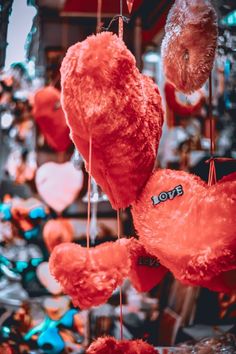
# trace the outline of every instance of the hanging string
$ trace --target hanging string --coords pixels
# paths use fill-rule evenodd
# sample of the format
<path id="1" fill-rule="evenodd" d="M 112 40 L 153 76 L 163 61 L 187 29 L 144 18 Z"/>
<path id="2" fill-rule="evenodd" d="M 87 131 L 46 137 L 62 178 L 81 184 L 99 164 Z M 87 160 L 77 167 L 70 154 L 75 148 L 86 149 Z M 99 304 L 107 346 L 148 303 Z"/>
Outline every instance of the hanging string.
<path id="1" fill-rule="evenodd" d="M 102 0 L 98 0 L 97 7 L 97 22 L 96 33 L 99 33 L 101 31 L 101 27 L 102 21 L 101 22 L 102 6 Z"/>
<path id="2" fill-rule="evenodd" d="M 91 247 L 90 246 L 90 222 L 91 204 L 91 174 L 92 156 L 92 136 L 90 136 L 89 143 L 89 153 L 88 172 L 88 199 L 87 218 L 87 227 L 86 232 L 87 248 Z"/>
<path id="3" fill-rule="evenodd" d="M 120 0 L 120 9 L 119 24 L 119 38 L 122 39 L 123 39 L 123 26 L 124 28 L 123 19 L 123 0 Z"/>
<path id="4" fill-rule="evenodd" d="M 122 286 L 120 286 L 120 339 L 123 340 L 123 310 L 122 305 L 123 301 L 122 296 Z M 120 232 L 120 212 L 118 208 L 117 213 L 117 231 L 118 239 L 120 240 L 121 235 Z"/>
<path id="5" fill-rule="evenodd" d="M 213 117 L 212 112 L 212 72 L 209 77 L 209 109 L 210 129 L 210 159 L 208 160 L 209 164 L 208 184 L 210 186 L 211 186 L 217 182 L 216 170 L 215 165 L 214 153 L 215 149 L 215 133 Z"/>

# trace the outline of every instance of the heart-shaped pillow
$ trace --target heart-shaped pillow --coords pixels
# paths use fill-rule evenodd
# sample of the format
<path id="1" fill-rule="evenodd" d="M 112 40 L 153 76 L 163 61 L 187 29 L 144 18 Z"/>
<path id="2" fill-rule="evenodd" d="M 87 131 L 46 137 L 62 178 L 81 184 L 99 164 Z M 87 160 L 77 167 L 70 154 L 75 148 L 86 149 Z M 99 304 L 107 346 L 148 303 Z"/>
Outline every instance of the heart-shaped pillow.
<path id="1" fill-rule="evenodd" d="M 138 232 L 141 242 L 147 250 L 160 259 L 161 263 L 173 272 L 176 278 L 188 284 L 197 285 L 204 281 L 207 287 L 207 282 L 220 274 L 236 268 L 236 178 L 220 182 L 210 187 L 198 177 L 182 171 L 164 170 L 158 170 L 150 178 L 141 196 L 133 205 L 132 211 L 135 227 Z"/>
<path id="2" fill-rule="evenodd" d="M 89 308 L 93 306 L 97 306 L 106 302 L 117 287 L 122 284 L 123 280 L 128 274 L 130 266 L 127 243 L 130 241 L 123 239 L 118 241 L 105 243 L 94 248 L 85 248 L 73 243 L 64 243 L 54 248 L 49 261 L 50 270 L 52 274 L 61 285 L 65 293 L 72 297 L 73 304 L 80 307 L 82 309 Z"/>
<path id="3" fill-rule="evenodd" d="M 134 340 L 130 341 L 126 340 L 119 341 L 112 337 L 101 337 L 91 344 L 86 353 L 89 354 L 145 354 L 158 354 L 159 352 L 154 347 L 147 343 L 141 340 Z"/>
<path id="4" fill-rule="evenodd" d="M 73 226 L 72 226 L 71 222 L 67 219 L 62 218 L 59 218 L 55 219 L 48 220 L 44 227 L 43 232 L 43 239 L 49 252 L 52 252 L 53 248 L 58 245 L 62 243 L 68 242 L 72 242 L 74 234 Z"/>
<path id="5" fill-rule="evenodd" d="M 35 180 L 37 189 L 39 194 L 46 203 L 53 209 L 57 212 L 60 213 L 66 208 L 74 201 L 81 189 L 83 184 L 83 175 L 82 171 L 76 170 L 71 162 L 67 162 L 62 164 L 51 162 L 49 162 L 42 165 L 37 171 Z"/>
<path id="6" fill-rule="evenodd" d="M 135 58 L 127 48 L 122 40 L 110 32 L 102 32 L 70 47 L 63 61 L 61 69 L 62 85 L 62 105 L 65 112 L 72 140 L 86 161 L 89 162 L 89 146 L 90 136 L 92 136 L 92 175 L 108 196 L 112 205 L 116 209 L 128 206 L 135 200 L 145 185 L 153 169 L 163 124 L 163 111 L 159 91 L 153 80 L 140 74 L 136 66 Z"/>
<path id="7" fill-rule="evenodd" d="M 146 251 L 142 244 L 138 240 L 133 239 L 129 244 L 130 257 L 131 261 L 131 266 L 129 276 L 130 280 L 137 291 L 142 292 L 150 291 L 153 287 L 159 284 L 169 270 L 162 266 L 157 258 Z"/>

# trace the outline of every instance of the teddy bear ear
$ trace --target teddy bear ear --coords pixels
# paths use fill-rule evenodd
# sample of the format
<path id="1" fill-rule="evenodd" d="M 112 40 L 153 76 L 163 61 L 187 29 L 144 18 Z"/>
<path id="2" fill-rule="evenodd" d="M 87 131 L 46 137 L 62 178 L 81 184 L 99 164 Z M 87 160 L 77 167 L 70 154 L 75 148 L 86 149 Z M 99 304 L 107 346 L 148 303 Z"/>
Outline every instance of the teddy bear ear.
<path id="1" fill-rule="evenodd" d="M 178 90 L 185 93 L 190 93 L 202 87 L 208 78 L 212 69 L 215 57 L 215 53 L 217 45 L 217 37 L 218 33 L 217 24 L 217 14 L 210 1 L 206 0 L 176 0 L 169 13 L 165 29 L 166 33 L 161 46 L 161 53 L 165 74 L 168 80 L 171 81 Z"/>

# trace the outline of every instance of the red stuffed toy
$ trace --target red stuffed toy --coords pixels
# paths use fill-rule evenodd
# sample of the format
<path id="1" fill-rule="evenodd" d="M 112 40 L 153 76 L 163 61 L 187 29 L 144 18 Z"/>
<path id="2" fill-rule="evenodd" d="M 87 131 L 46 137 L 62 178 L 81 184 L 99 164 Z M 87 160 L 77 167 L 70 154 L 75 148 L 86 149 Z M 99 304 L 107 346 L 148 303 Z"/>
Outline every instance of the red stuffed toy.
<path id="1" fill-rule="evenodd" d="M 41 132 L 45 138 L 48 145 L 53 149 L 58 152 L 66 151 L 69 147 L 71 145 L 71 141 L 69 135 L 69 129 L 67 126 L 65 118 L 60 102 L 61 95 L 59 91 L 53 87 L 49 86 L 36 92 L 34 99 L 33 114 L 35 120 L 39 127 Z"/>
<path id="2" fill-rule="evenodd" d="M 122 40 L 112 33 L 106 32 L 89 37 L 85 40 L 70 47 L 63 61 L 61 69 L 62 85 L 62 104 L 70 129 L 71 139 L 88 164 L 89 158 L 89 141 L 92 136 L 92 175 L 108 196 L 112 205 L 116 209 L 127 207 L 138 197 L 153 170 L 162 129 L 163 119 L 163 113 L 160 94 L 157 87 L 151 79 L 142 75 L 137 69 L 135 59 Z"/>

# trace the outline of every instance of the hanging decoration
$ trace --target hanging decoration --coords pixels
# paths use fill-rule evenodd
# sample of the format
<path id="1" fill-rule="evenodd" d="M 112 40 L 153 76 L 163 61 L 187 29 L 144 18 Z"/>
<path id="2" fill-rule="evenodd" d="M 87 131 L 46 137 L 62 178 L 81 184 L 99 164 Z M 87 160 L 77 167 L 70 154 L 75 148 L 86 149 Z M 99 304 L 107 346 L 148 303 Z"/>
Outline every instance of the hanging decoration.
<path id="1" fill-rule="evenodd" d="M 126 0 L 129 13 L 133 12 L 132 11 L 133 6 L 134 2 L 134 0 Z"/>
<path id="2" fill-rule="evenodd" d="M 124 239 L 116 242 L 110 242 L 102 244 L 93 248 L 85 248 L 73 243 L 65 243 L 55 247 L 50 257 L 49 264 L 51 273 L 60 284 L 67 295 L 71 296 L 74 306 L 79 306 L 82 310 L 105 303 L 110 297 L 117 286 L 121 285 L 124 279 L 128 274 L 130 265 L 129 260 L 127 246 L 128 241 Z"/>
<path id="3" fill-rule="evenodd" d="M 184 116 L 188 116 L 192 115 L 196 113 L 201 109 L 203 104 L 205 100 L 203 95 L 199 91 L 197 97 L 197 98 L 194 103 L 185 103 L 179 100 L 177 96 L 178 91 L 175 89 L 174 85 L 167 81 L 165 84 L 164 89 L 166 102 L 169 110 L 173 111 L 176 115 Z"/>
<path id="4" fill-rule="evenodd" d="M 71 223 L 68 219 L 60 218 L 56 218 L 58 219 L 52 219 L 48 221 L 47 222 L 44 227 L 43 232 L 43 239 L 49 252 L 51 253 L 55 246 L 56 246 L 62 243 L 68 242 L 72 242 L 73 240 L 74 232 L 73 227 Z"/>
<path id="5" fill-rule="evenodd" d="M 168 15 L 165 31 L 165 36 L 162 44 L 161 51 L 164 69 L 167 79 L 173 83 L 177 90 L 186 93 L 190 93 L 202 87 L 208 78 L 213 65 L 217 43 L 217 16 L 215 11 L 209 0 L 176 0 Z"/>
<path id="6" fill-rule="evenodd" d="M 131 262 L 131 266 L 129 274 L 129 278 L 132 284 L 137 291 L 142 292 L 146 292 L 151 290 L 155 286 L 159 284 L 169 270 L 162 266 L 157 258 L 146 251 L 142 244 L 137 240 L 133 239 L 129 246 L 130 256 Z"/>
<path id="7" fill-rule="evenodd" d="M 41 166 L 37 171 L 35 180 L 37 189 L 39 194 L 45 202 L 49 206 L 58 213 L 60 213 L 70 205 L 75 199 L 79 193 L 83 185 L 83 172 L 75 169 L 72 162 L 68 162 L 61 164 L 56 163 L 52 162 L 47 162 Z"/>
<path id="8" fill-rule="evenodd" d="M 126 207 L 138 197 L 151 173 L 154 165 L 163 122 L 163 113 L 159 91 L 153 81 L 139 73 L 135 65 L 135 59 L 126 47 L 123 41 L 111 33 L 107 32 L 89 37 L 84 41 L 69 48 L 66 56 L 63 61 L 61 69 L 62 81 L 62 105 L 67 117 L 67 122 L 70 128 L 72 140 L 88 164 L 89 157 L 89 140 L 92 135 L 93 142 L 93 160 L 91 171 L 94 178 L 108 196 L 113 208 L 117 209 Z"/>
<path id="9" fill-rule="evenodd" d="M 235 191 L 236 187 L 236 179 L 221 181 L 215 185 L 209 186 L 198 177 L 182 171 L 166 170 L 159 170 L 152 175 L 139 199 L 133 205 L 132 211 L 135 227 L 140 237 L 140 241 L 148 251 L 160 259 L 160 262 L 172 272 L 176 278 L 185 283 L 192 285 L 200 285 L 203 281 L 206 287 L 209 281 L 222 273 L 236 269 L 236 246 L 235 239 L 236 221 L 235 217 L 236 207 Z M 160 201 L 159 203 L 152 203 L 157 196 Z"/>
<path id="10" fill-rule="evenodd" d="M 44 88 L 37 91 L 34 97 L 33 110 L 33 115 L 36 122 L 48 145 L 53 149 L 58 152 L 62 152 L 67 150 L 71 144 L 71 141 L 69 135 L 69 130 L 66 124 L 65 116 L 61 107 L 60 101 L 61 95 L 59 91 L 55 87 L 49 86 Z"/>
<path id="11" fill-rule="evenodd" d="M 87 354 L 120 354 L 124 353 L 129 354 L 158 354 L 159 352 L 154 347 L 147 343 L 141 340 L 134 340 L 130 341 L 126 340 L 119 341 L 112 337 L 101 337 L 91 344 L 87 351 Z"/>

